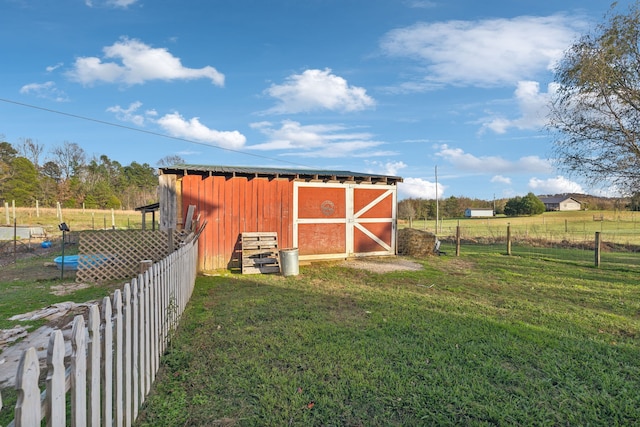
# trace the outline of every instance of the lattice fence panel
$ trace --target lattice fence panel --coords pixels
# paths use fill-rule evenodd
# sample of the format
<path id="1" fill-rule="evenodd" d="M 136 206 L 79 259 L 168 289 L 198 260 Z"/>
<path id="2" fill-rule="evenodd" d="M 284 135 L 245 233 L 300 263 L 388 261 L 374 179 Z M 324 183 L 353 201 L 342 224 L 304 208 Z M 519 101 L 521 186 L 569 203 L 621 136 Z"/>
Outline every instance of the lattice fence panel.
<path id="1" fill-rule="evenodd" d="M 85 282 L 96 283 L 125 278 L 136 277 L 140 269 L 140 262 L 144 260 L 151 260 L 156 262 L 166 257 L 169 252 L 169 241 L 167 232 L 156 230 L 101 230 L 99 231 L 84 231 L 79 233 L 79 246 L 78 269 L 76 276 L 76 282 Z M 173 236 L 176 248 L 181 240 L 181 234 L 177 231 Z"/>

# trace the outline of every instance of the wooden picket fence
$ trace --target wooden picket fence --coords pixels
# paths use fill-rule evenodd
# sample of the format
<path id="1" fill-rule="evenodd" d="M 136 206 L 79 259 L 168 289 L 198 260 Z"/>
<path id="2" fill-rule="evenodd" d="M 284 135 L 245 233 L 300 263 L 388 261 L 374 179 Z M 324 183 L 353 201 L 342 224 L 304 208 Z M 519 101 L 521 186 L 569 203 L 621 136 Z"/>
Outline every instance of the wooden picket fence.
<path id="1" fill-rule="evenodd" d="M 159 367 L 160 357 L 165 350 L 192 293 L 196 278 L 197 258 L 197 237 L 170 254 L 109 297 L 105 297 L 100 305 L 96 304 L 90 307 L 87 325 L 82 315 L 75 316 L 71 337 L 71 352 L 65 367 L 65 345 L 62 331 L 56 330 L 50 337 L 47 354 L 46 383 L 42 392 L 40 388 L 40 367 L 36 350 L 33 346 L 24 352 L 16 376 L 17 402 L 15 408 L 15 419 L 9 426 L 24 427 L 39 426 L 44 422 L 48 426 L 66 426 L 67 397 L 70 403 L 70 426 L 131 426 L 136 419 L 140 408 L 149 392 Z"/>

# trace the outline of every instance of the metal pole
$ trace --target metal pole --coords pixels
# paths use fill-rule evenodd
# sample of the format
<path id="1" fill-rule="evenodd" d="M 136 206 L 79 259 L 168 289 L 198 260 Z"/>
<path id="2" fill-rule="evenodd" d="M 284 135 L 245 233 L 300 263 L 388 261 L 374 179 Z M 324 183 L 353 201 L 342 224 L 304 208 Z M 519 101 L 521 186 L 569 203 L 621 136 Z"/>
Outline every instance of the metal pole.
<path id="1" fill-rule="evenodd" d="M 595 232 L 595 265 L 596 267 L 600 267 L 601 258 L 600 254 L 601 250 L 601 239 L 600 232 Z"/>
<path id="2" fill-rule="evenodd" d="M 62 233 L 62 246 L 61 265 L 61 281 L 63 280 L 64 276 L 64 270 L 65 264 L 64 259 L 65 239 L 65 232 L 63 228 Z"/>
<path id="3" fill-rule="evenodd" d="M 14 216 L 14 234 L 13 238 L 14 246 L 14 264 L 17 263 L 17 221 Z"/>
<path id="4" fill-rule="evenodd" d="M 435 167 L 435 187 L 436 207 L 436 227 L 435 234 L 439 233 L 438 232 L 439 220 L 439 211 L 438 190 L 438 185 L 437 168 L 437 164 Z"/>

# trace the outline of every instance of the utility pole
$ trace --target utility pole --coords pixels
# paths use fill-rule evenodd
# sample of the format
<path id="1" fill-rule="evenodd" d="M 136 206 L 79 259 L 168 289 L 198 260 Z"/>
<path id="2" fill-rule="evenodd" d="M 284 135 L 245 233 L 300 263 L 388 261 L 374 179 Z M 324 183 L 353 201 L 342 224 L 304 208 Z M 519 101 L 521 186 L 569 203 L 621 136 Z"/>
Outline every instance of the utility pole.
<path id="1" fill-rule="evenodd" d="M 435 167 L 435 187 L 436 207 L 436 225 L 435 234 L 439 233 L 438 232 L 439 222 L 439 211 L 438 190 L 438 183 L 437 164 Z"/>

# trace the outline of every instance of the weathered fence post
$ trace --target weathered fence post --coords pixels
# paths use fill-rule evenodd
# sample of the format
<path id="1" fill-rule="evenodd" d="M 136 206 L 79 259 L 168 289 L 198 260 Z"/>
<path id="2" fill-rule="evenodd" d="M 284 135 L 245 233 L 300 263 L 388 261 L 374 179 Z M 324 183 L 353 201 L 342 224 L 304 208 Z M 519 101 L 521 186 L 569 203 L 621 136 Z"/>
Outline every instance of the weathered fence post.
<path id="1" fill-rule="evenodd" d="M 71 343 L 72 347 L 71 364 L 71 425 L 76 426 L 87 426 L 87 416 L 86 403 L 87 399 L 86 386 L 86 368 L 87 364 L 86 355 L 86 348 L 85 323 L 82 315 L 77 315 L 74 319 L 72 329 Z"/>
<path id="2" fill-rule="evenodd" d="M 601 256 L 600 257 L 601 247 L 601 233 L 599 232 L 595 232 L 595 266 L 598 267 L 600 266 Z"/>
<path id="3" fill-rule="evenodd" d="M 176 229 L 170 228 L 168 230 L 168 249 L 169 253 L 171 253 L 175 250 L 174 237 L 174 230 Z"/>
<path id="4" fill-rule="evenodd" d="M 511 235 L 510 222 L 507 226 L 507 255 L 511 255 Z"/>
<path id="5" fill-rule="evenodd" d="M 139 342 L 140 338 L 139 323 L 139 315 L 138 282 L 137 278 L 133 278 L 131 283 L 132 303 L 132 351 L 133 357 L 132 364 L 133 386 L 132 390 L 133 406 L 133 420 L 137 419 L 139 404 L 140 368 Z"/>
<path id="6" fill-rule="evenodd" d="M 456 230 L 456 256 L 460 256 L 460 248 L 461 240 L 460 225 L 457 225 Z"/>
<path id="7" fill-rule="evenodd" d="M 114 368 L 115 404 L 114 402 L 115 416 L 114 422 L 116 427 L 122 427 L 124 419 L 124 392 L 123 381 L 124 373 L 123 346 L 124 342 L 123 337 L 123 332 L 122 293 L 119 288 L 114 291 L 113 303 L 113 307 L 115 314 L 115 322 L 114 333 L 115 337 Z"/>
<path id="8" fill-rule="evenodd" d="M 47 399 L 46 418 L 49 426 L 54 427 L 60 426 L 62 427 L 66 426 L 65 365 L 64 367 L 65 347 L 63 336 L 61 330 L 56 330 L 50 336 L 47 353 L 47 359 L 46 398 Z"/>
<path id="9" fill-rule="evenodd" d="M 108 296 L 103 298 L 102 307 L 102 316 L 104 324 L 102 350 L 103 357 L 102 362 L 102 403 L 103 407 L 102 411 L 103 423 L 104 426 L 113 426 L 113 364 L 113 331 L 111 301 Z"/>
<path id="10" fill-rule="evenodd" d="M 131 288 L 129 283 L 124 284 L 124 370 L 124 425 L 128 427 L 132 426 L 132 400 L 133 402 L 132 393 L 132 321 L 131 298 Z"/>
<path id="11" fill-rule="evenodd" d="M 24 352 L 20 360 L 16 380 L 16 388 L 18 396 L 17 402 L 15 408 L 15 424 L 18 426 L 35 426 L 40 425 L 41 419 L 41 410 L 40 391 L 38 387 L 38 381 L 40 373 L 39 362 L 37 353 L 34 347 L 30 347 L 27 351 Z"/>
<path id="12" fill-rule="evenodd" d="M 94 304 L 90 307 L 88 319 L 88 331 L 89 335 L 88 354 L 88 366 L 89 388 L 88 424 L 92 427 L 99 427 L 100 423 L 100 390 L 101 384 L 100 380 L 101 370 L 101 353 L 100 324 L 101 321 L 99 309 L 97 304 Z"/>
<path id="13" fill-rule="evenodd" d="M 5 202 L 4 205 L 5 209 L 6 225 L 10 225 L 10 221 L 9 208 L 8 202 Z"/>
<path id="14" fill-rule="evenodd" d="M 151 268 L 153 264 L 153 260 L 141 260 L 140 263 L 140 268 L 139 273 L 142 274 Z"/>

